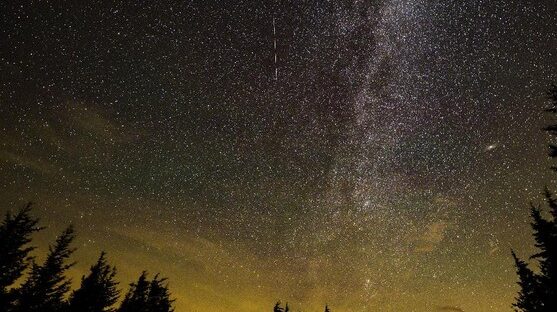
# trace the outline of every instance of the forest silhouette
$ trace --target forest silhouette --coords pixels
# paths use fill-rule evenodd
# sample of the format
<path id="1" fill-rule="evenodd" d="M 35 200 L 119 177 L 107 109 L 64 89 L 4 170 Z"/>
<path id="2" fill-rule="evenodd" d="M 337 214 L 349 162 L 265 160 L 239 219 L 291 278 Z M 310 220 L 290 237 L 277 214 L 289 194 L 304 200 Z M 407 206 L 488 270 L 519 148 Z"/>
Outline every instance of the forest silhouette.
<path id="1" fill-rule="evenodd" d="M 528 260 L 535 260 L 532 264 L 518 257 L 515 252 L 511 250 L 519 279 L 518 283 L 520 288 L 516 301 L 513 306 L 517 312 L 557 312 L 557 199 L 552 191 L 547 188 L 543 191 L 545 203 L 549 209 L 544 210 L 540 207 L 531 204 L 531 225 L 535 242 L 535 246 L 538 252 L 530 256 Z M 550 105 L 546 110 L 552 117 L 554 123 L 543 129 L 552 137 L 553 141 L 557 140 L 557 86 L 553 84 L 548 93 Z M 557 142 L 552 142 L 549 145 L 549 157 L 557 159 Z M 557 171 L 557 167 L 553 166 L 550 170 Z"/>
<path id="2" fill-rule="evenodd" d="M 72 245 L 75 235 L 73 227 L 69 226 L 57 237 L 55 242 L 50 246 L 44 262 L 38 263 L 33 255 L 32 236 L 43 229 L 39 224 L 39 219 L 32 216 L 32 204 L 27 204 L 15 214 L 8 212 L 0 225 L 0 312 L 174 312 L 172 297 L 166 279 L 157 274 L 150 280 L 147 271 L 142 272 L 136 281 L 130 283 L 127 293 L 121 299 L 116 278 L 116 268 L 108 263 L 106 255 L 103 251 L 86 274 L 82 277 L 80 285 L 77 289 L 71 291 L 71 280 L 66 276 L 67 270 L 74 265 L 70 258 L 76 249 Z M 518 277 L 519 291 L 512 306 L 518 312 L 557 312 L 557 198 L 553 192 L 546 188 L 543 193 L 547 210 L 532 204 L 530 214 L 535 246 L 538 252 L 524 260 L 511 250 Z M 552 117 L 554 123 L 543 129 L 557 142 L 557 86 L 553 85 L 549 92 L 550 107 L 546 110 Z M 283 308 L 278 301 L 273 308 L 273 312 L 291 312 L 287 303 Z M 557 159 L 557 143 L 549 143 L 549 156 Z M 325 312 L 330 312 L 329 306 L 325 306 Z M 557 165 L 550 169 L 557 172 Z"/>
<path id="3" fill-rule="evenodd" d="M 88 273 L 82 277 L 79 288 L 70 292 L 71 281 L 66 275 L 67 270 L 75 264 L 69 260 L 76 248 L 70 247 L 75 236 L 73 227 L 69 226 L 57 238 L 54 244 L 50 246 L 44 263 L 38 264 L 30 253 L 35 249 L 29 246 L 33 234 L 42 230 L 38 225 L 39 220 L 31 216 L 31 204 L 28 204 L 15 214 L 7 213 L 0 227 L 0 311 L 11 312 L 155 312 L 171 312 L 173 302 L 165 279 L 157 274 L 150 280 L 146 271 L 142 272 L 137 281 L 130 284 L 129 289 L 117 309 L 115 306 L 119 299 L 120 292 L 117 287 L 119 283 L 115 280 L 116 268 L 108 263 L 104 252 L 101 253 L 95 264 L 91 266 Z M 13 286 L 25 275 L 25 280 L 18 286 Z"/>

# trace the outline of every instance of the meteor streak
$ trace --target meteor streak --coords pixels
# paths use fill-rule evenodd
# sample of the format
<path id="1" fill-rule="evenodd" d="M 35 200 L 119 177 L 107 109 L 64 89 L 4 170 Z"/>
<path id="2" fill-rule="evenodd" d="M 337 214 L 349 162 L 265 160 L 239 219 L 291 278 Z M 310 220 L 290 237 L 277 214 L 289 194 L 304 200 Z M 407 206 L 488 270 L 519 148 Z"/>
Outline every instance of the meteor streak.
<path id="1" fill-rule="evenodd" d="M 274 52 L 274 56 L 275 74 L 275 80 L 278 80 L 278 76 L 277 57 L 277 47 L 276 28 L 276 20 L 277 19 L 273 18 L 273 34 Z"/>

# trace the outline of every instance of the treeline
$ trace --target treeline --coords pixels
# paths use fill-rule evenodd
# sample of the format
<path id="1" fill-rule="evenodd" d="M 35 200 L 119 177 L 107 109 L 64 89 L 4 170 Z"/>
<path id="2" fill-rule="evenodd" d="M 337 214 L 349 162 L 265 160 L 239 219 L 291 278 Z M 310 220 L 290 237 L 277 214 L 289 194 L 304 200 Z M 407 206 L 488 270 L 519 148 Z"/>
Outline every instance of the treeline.
<path id="1" fill-rule="evenodd" d="M 64 230 L 50 247 L 44 263 L 38 264 L 31 254 L 35 247 L 29 246 L 32 240 L 32 235 L 44 229 L 38 226 L 39 220 L 31 216 L 31 203 L 27 205 L 14 214 L 7 212 L 0 226 L 0 312 L 173 312 L 173 302 L 165 279 L 157 275 L 150 279 L 144 270 L 136 281 L 130 284 L 129 289 L 117 308 L 120 297 L 116 275 L 116 268 L 108 263 L 104 251 L 90 268 L 88 273 L 82 277 L 80 287 L 70 292 L 71 281 L 66 275 L 67 270 L 76 263 L 69 260 L 76 249 L 70 246 L 75 236 L 72 225 Z M 283 308 L 278 301 L 273 308 L 273 312 L 291 312 L 287 303 Z M 331 312 L 326 305 L 324 312 Z"/>
<path id="2" fill-rule="evenodd" d="M 0 311 L 4 312 L 171 312 L 173 303 L 165 278 L 161 278 L 157 273 L 151 280 L 144 270 L 136 282 L 131 283 L 128 291 L 120 303 L 119 307 L 115 307 L 120 297 L 116 275 L 116 268 L 108 263 L 104 252 L 101 253 L 96 263 L 91 266 L 89 272 L 82 277 L 80 287 L 70 293 L 71 281 L 66 275 L 67 270 L 73 266 L 75 262 L 70 262 L 70 257 L 76 249 L 70 246 L 75 237 L 73 227 L 69 226 L 57 238 L 54 244 L 50 246 L 45 260 L 39 265 L 31 254 L 35 247 L 29 246 L 33 234 L 42 230 L 38 225 L 39 220 L 31 216 L 31 203 L 15 214 L 7 212 L 0 226 Z"/>
<path id="3" fill-rule="evenodd" d="M 288 303 L 286 303 L 284 308 L 282 307 L 280 302 L 277 302 L 274 307 L 273 310 L 273 312 L 290 312 L 290 307 L 289 309 Z M 326 304 L 324 312 L 331 312 L 328 306 Z"/>
<path id="4" fill-rule="evenodd" d="M 557 311 L 557 199 L 551 191 L 546 188 L 544 192 L 544 198 L 549 211 L 544 211 L 539 207 L 531 205 L 531 225 L 535 242 L 535 246 L 538 252 L 528 258 L 535 261 L 533 270 L 527 261 L 520 259 L 513 250 L 512 253 L 519 278 L 519 283 L 520 289 L 514 305 L 515 311 L 524 312 L 553 312 Z M 554 123 L 545 128 L 554 141 L 549 146 L 549 156 L 552 158 L 557 158 L 557 142 L 555 142 L 557 137 L 557 86 L 553 86 L 548 93 L 550 102 L 550 106 L 547 110 L 552 116 Z M 552 171 L 557 171 L 557 167 L 552 167 Z"/>

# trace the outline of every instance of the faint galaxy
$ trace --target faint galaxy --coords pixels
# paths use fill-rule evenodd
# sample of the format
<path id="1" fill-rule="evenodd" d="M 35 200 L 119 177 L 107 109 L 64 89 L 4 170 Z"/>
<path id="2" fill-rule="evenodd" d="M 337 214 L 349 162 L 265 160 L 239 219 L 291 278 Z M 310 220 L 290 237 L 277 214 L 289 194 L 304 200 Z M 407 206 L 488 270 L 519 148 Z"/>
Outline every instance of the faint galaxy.
<path id="1" fill-rule="evenodd" d="M 74 283 L 90 265 L 90 260 L 103 249 L 118 268 L 122 288 L 145 268 L 169 276 L 178 311 L 259 311 L 271 308 L 276 300 L 287 301 L 295 311 L 320 311 L 326 302 L 336 311 L 509 311 L 518 287 L 509 247 L 526 256 L 530 249 L 528 203 L 538 201 L 544 185 L 554 186 L 546 153 L 547 138 L 540 130 L 547 122 L 543 113 L 546 88 L 557 81 L 557 3 L 553 1 L 475 1 L 376 0 L 370 1 L 145 1 L 127 5 L 103 1 L 2 1 L 0 14 L 0 213 L 32 200 L 47 230 L 38 240 L 39 252 L 71 221 L 78 235 Z"/>

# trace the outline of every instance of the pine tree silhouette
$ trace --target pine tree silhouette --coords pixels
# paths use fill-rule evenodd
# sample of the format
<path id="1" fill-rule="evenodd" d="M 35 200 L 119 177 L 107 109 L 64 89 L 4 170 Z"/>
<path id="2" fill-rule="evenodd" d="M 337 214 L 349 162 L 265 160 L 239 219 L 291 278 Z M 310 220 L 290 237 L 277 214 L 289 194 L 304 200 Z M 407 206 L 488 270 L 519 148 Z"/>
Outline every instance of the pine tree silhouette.
<path id="1" fill-rule="evenodd" d="M 115 310 L 111 307 L 118 301 L 119 292 L 116 288 L 118 283 L 114 280 L 116 273 L 116 269 L 108 264 L 105 255 L 103 251 L 96 263 L 91 267 L 88 275 L 82 278 L 80 288 L 74 291 L 69 301 L 69 312 L 111 312 Z"/>
<path id="2" fill-rule="evenodd" d="M 89 273 L 82 277 L 80 288 L 74 291 L 68 301 L 66 298 L 71 282 L 65 275 L 68 269 L 74 265 L 67 261 L 76 249 L 69 248 L 74 238 L 74 231 L 71 225 L 57 237 L 54 245 L 50 246 L 46 259 L 41 265 L 37 264 L 29 254 L 34 248 L 26 245 L 31 242 L 31 235 L 43 228 L 37 227 L 38 220 L 30 216 L 31 204 L 28 204 L 15 215 L 8 213 L 0 225 L 0 312 L 112 312 L 117 310 L 113 306 L 119 299 L 118 283 L 114 280 L 116 273 L 115 267 L 109 265 L 106 259 L 106 255 L 103 251 L 95 264 L 91 266 Z M 137 282 L 130 284 L 130 288 L 117 312 L 173 312 L 173 303 L 166 278 L 162 278 L 157 274 L 150 282 L 147 278 L 145 270 L 140 276 Z M 31 269 L 24 282 L 19 288 L 13 286 L 30 265 Z"/>
<path id="3" fill-rule="evenodd" d="M 149 287 L 149 283 L 147 279 L 147 272 L 143 271 L 139 278 L 137 282 L 130 284 L 130 289 L 126 295 L 118 311 L 121 312 L 147 312 L 147 302 Z"/>
<path id="4" fill-rule="evenodd" d="M 534 227 L 536 241 L 536 245 L 540 250 L 541 252 L 531 257 L 538 259 L 541 273 L 542 284 L 547 288 L 547 292 L 546 296 L 548 300 L 547 304 L 551 307 L 552 311 L 557 311 L 557 202 L 549 190 L 546 189 L 544 193 L 546 201 L 549 207 L 551 219 L 547 220 L 542 217 L 540 211 L 536 210 L 533 216 L 534 222 L 533 229 Z"/>
<path id="5" fill-rule="evenodd" d="M 43 265 L 38 265 L 34 263 L 28 278 L 21 288 L 19 297 L 15 307 L 15 311 L 28 312 L 52 312 L 59 311 L 65 307 L 65 302 L 64 298 L 70 287 L 70 280 L 63 275 L 74 263 L 68 264 L 66 262 L 75 249 L 69 248 L 74 236 L 73 226 L 69 226 L 57 239 L 54 245 L 49 248 L 49 252 Z"/>
<path id="6" fill-rule="evenodd" d="M 130 289 L 126 295 L 120 307 L 119 312 L 171 312 L 175 310 L 171 307 L 174 301 L 170 299 L 170 293 L 166 284 L 166 278 L 160 278 L 157 273 L 152 281 L 148 281 L 146 272 L 144 271 L 140 276 L 137 282 L 130 284 Z"/>
<path id="7" fill-rule="evenodd" d="M 273 309 L 273 312 L 284 312 L 283 308 L 281 307 L 280 306 L 280 301 L 276 303 Z"/>
<path id="8" fill-rule="evenodd" d="M 550 101 L 550 106 L 545 110 L 550 113 L 557 116 L 557 85 L 552 85 L 548 92 L 548 97 Z M 548 126 L 544 128 L 551 136 L 557 137 L 557 123 Z M 557 158 L 557 146 L 553 143 L 549 143 L 549 156 L 553 158 Z M 557 167 L 552 167 L 553 170 L 557 171 Z"/>
<path id="9" fill-rule="evenodd" d="M 557 201 L 553 196 L 551 192 L 546 188 L 544 192 L 545 201 L 549 208 L 550 216 L 549 220 L 543 216 L 540 208 L 533 206 L 531 208 L 531 225 L 535 242 L 535 247 L 540 251 L 529 258 L 536 260 L 539 267 L 539 273 L 535 273 L 530 269 L 525 261 L 521 260 L 514 253 L 512 253 L 519 278 L 520 291 L 513 306 L 520 312 L 553 312 L 557 311 Z M 548 94 L 551 103 L 547 111 L 557 117 L 557 86 L 553 85 Z M 554 139 L 557 135 L 557 123 L 544 128 Z M 557 145 L 549 144 L 549 156 L 553 158 L 557 158 Z M 557 170 L 557 167 L 552 167 L 553 170 Z"/>
<path id="10" fill-rule="evenodd" d="M 170 299 L 170 293 L 165 283 L 167 279 L 165 278 L 159 278 L 158 273 L 151 282 L 149 286 L 149 292 L 147 302 L 148 312 L 170 312 L 174 311 L 172 307 L 173 300 Z"/>
<path id="11" fill-rule="evenodd" d="M 548 220 L 543 217 L 540 208 L 532 206 L 531 213 L 533 234 L 535 241 L 535 246 L 538 248 L 539 252 L 529 258 L 537 260 L 540 271 L 537 275 L 529 268 L 527 263 L 517 257 L 513 252 L 513 256 L 519 277 L 520 281 L 518 283 L 521 288 L 516 302 L 513 306 L 519 311 L 524 312 L 552 312 L 557 311 L 557 226 L 555 218 Z M 556 206 L 554 200 L 550 193 L 546 190 L 545 194 L 546 200 L 553 214 Z"/>
<path id="12" fill-rule="evenodd" d="M 517 273 L 519 277 L 519 282 L 520 290 L 516 302 L 512 305 L 519 311 L 542 311 L 543 305 L 540 296 L 540 284 L 537 276 L 528 267 L 527 263 L 519 259 L 513 251 L 511 251 L 517 269 Z"/>
<path id="13" fill-rule="evenodd" d="M 13 216 L 9 211 L 6 215 L 0 226 L 0 307 L 10 308 L 16 294 L 13 290 L 9 292 L 8 288 L 21 277 L 26 269 L 30 266 L 32 258 L 28 255 L 34 248 L 26 245 L 31 241 L 31 235 L 35 232 L 41 231 L 41 228 L 37 227 L 38 219 L 30 217 L 30 212 L 32 204 L 29 203 Z"/>

